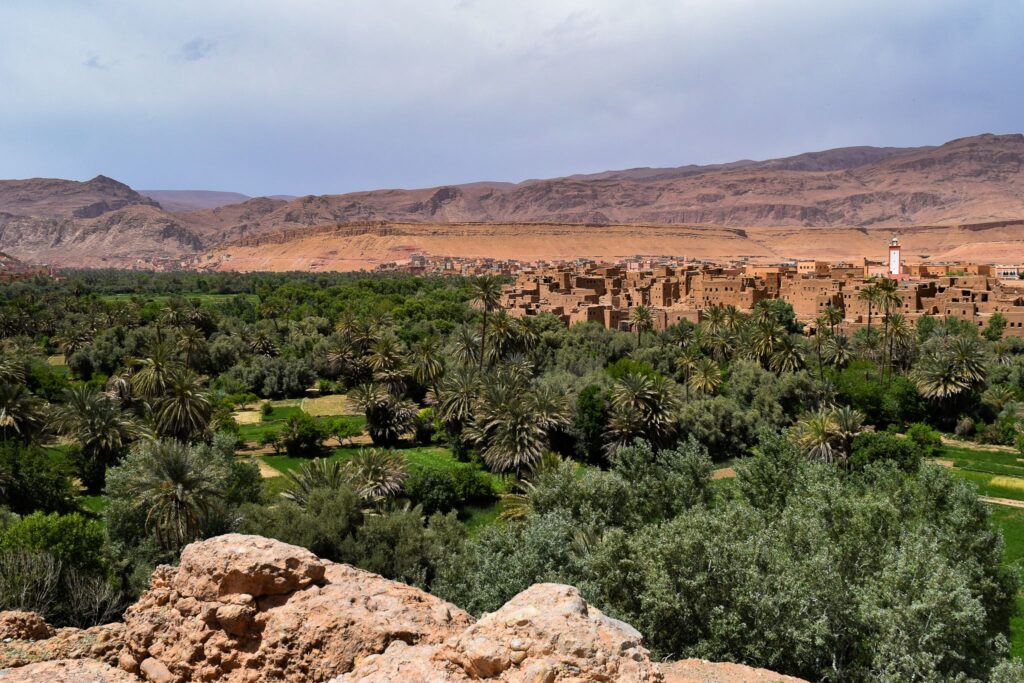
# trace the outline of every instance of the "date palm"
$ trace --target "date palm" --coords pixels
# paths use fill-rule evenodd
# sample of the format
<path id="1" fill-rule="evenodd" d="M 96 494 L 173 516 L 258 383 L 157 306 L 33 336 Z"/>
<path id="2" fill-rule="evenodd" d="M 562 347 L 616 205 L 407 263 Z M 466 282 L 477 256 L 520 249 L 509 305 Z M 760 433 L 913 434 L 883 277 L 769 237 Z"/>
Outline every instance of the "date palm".
<path id="1" fill-rule="evenodd" d="M 389 391 L 396 395 L 402 394 L 405 390 L 407 374 L 407 367 L 405 361 L 405 351 L 400 341 L 395 335 L 388 333 L 382 335 L 371 345 L 369 354 L 366 360 L 373 373 L 375 381 L 388 387 Z"/>
<path id="2" fill-rule="evenodd" d="M 480 377 L 476 370 L 469 366 L 464 366 L 446 375 L 440 386 L 437 403 L 437 412 L 440 420 L 450 432 L 459 433 L 463 427 L 473 419 L 476 402 L 482 386 Z"/>
<path id="3" fill-rule="evenodd" d="M 478 351 L 480 344 L 480 339 L 476 332 L 467 326 L 463 326 L 458 328 L 453 336 L 453 356 L 457 363 L 464 366 L 468 366 L 475 363 L 478 358 Z"/>
<path id="4" fill-rule="evenodd" d="M 844 459 L 845 455 L 840 445 L 841 439 L 840 427 L 836 419 L 834 410 L 830 407 L 823 407 L 816 412 L 806 415 L 797 422 L 792 429 L 791 434 L 794 440 L 809 460 L 814 460 L 830 464 L 840 462 Z"/>
<path id="5" fill-rule="evenodd" d="M 160 434 L 188 442 L 199 437 L 206 431 L 210 421 L 212 409 L 208 395 L 204 389 L 200 378 L 194 373 L 184 370 L 171 375 L 165 393 L 154 401 L 154 413 L 157 427 Z"/>
<path id="6" fill-rule="evenodd" d="M 661 376 L 653 378 L 639 373 L 628 373 L 618 380 L 610 391 L 611 409 L 608 432 L 609 441 L 606 445 L 606 452 L 613 453 L 618 447 L 630 444 L 637 438 L 644 438 L 656 446 L 667 443 L 675 431 L 674 418 L 679 402 L 669 383 Z"/>
<path id="7" fill-rule="evenodd" d="M 141 359 L 136 362 L 137 367 L 131 379 L 133 391 L 140 397 L 149 400 L 156 399 L 165 393 L 170 383 L 172 377 L 183 368 L 177 357 L 174 347 L 165 340 L 151 345 L 145 358 Z"/>
<path id="8" fill-rule="evenodd" d="M 205 455 L 178 441 L 168 440 L 148 443 L 141 447 L 141 460 L 133 471 L 129 485 L 137 508 L 146 511 L 145 526 L 165 550 L 178 551 L 187 544 L 198 539 L 213 504 L 221 495 L 218 466 Z"/>
<path id="9" fill-rule="evenodd" d="M 785 334 L 781 339 L 776 349 L 771 356 L 769 363 L 770 368 L 776 373 L 789 372 L 795 372 L 805 366 L 805 353 L 800 338 Z"/>
<path id="10" fill-rule="evenodd" d="M 33 440 L 42 433 L 46 424 L 46 404 L 28 391 L 24 385 L 0 380 L 0 437 L 3 441 L 14 440 L 27 443 Z"/>
<path id="11" fill-rule="evenodd" d="M 405 459 L 393 450 L 387 449 L 373 448 L 371 449 L 361 449 L 346 462 L 342 472 L 346 480 L 365 502 L 378 504 L 401 493 L 404 482 L 408 476 Z"/>
<path id="12" fill-rule="evenodd" d="M 147 430 L 133 416 L 122 409 L 120 403 L 94 386 L 84 384 L 71 387 L 65 392 L 63 402 L 55 406 L 51 419 L 51 425 L 56 432 L 65 436 L 79 445 L 85 462 L 85 474 L 83 478 L 91 492 L 98 493 L 102 488 L 107 467 L 114 465 L 131 443 L 147 435 Z"/>
<path id="13" fill-rule="evenodd" d="M 877 307 L 880 300 L 880 292 L 876 283 L 872 280 L 871 282 L 860 289 L 858 293 L 858 298 L 867 303 L 868 308 L 867 323 L 867 329 L 870 330 L 872 326 L 872 318 L 873 310 Z"/>
<path id="14" fill-rule="evenodd" d="M 910 375 L 922 397 L 941 403 L 956 398 L 981 383 L 985 377 L 986 354 L 981 342 L 977 338 L 963 336 L 935 337 L 923 347 L 921 356 Z"/>
<path id="15" fill-rule="evenodd" d="M 411 376 L 419 384 L 436 394 L 438 384 L 444 374 L 444 364 L 441 357 L 438 342 L 435 337 L 428 337 L 415 344 L 409 355 L 409 364 L 411 368 Z"/>
<path id="16" fill-rule="evenodd" d="M 358 386 L 349 393 L 349 399 L 366 416 L 366 429 L 374 444 L 380 446 L 395 446 L 403 435 L 411 430 L 416 413 L 415 406 L 410 402 L 398 398 L 381 385 L 374 383 L 367 383 Z"/>
<path id="17" fill-rule="evenodd" d="M 501 294 L 501 284 L 499 279 L 491 275 L 483 275 L 475 280 L 473 287 L 474 296 L 471 303 L 482 311 L 482 316 L 479 359 L 479 365 L 482 370 L 484 365 L 487 339 L 488 319 L 490 313 L 499 307 Z"/>
<path id="18" fill-rule="evenodd" d="M 25 367 L 23 362 L 12 354 L 0 354 L 0 382 L 12 384 L 22 384 L 25 380 Z"/>
<path id="19" fill-rule="evenodd" d="M 206 338 L 201 330 L 190 324 L 180 328 L 177 344 L 177 349 L 184 354 L 184 368 L 190 371 L 193 367 L 193 360 L 205 350 L 206 346 Z"/>
<path id="20" fill-rule="evenodd" d="M 311 461 L 302 463 L 298 468 L 287 473 L 288 482 L 285 489 L 280 495 L 284 498 L 292 501 L 304 508 L 308 505 L 310 495 L 313 491 L 322 489 L 337 490 L 349 484 L 349 480 L 344 471 L 341 460 L 315 458 Z"/>
<path id="21" fill-rule="evenodd" d="M 709 358 L 700 358 L 694 365 L 687 383 L 689 388 L 701 394 L 714 394 L 722 383 L 721 369 L 715 361 Z"/>
<path id="22" fill-rule="evenodd" d="M 642 334 L 653 328 L 653 311 L 648 305 L 641 304 L 631 308 L 629 319 L 630 326 L 637 332 L 637 345 L 639 348 L 642 344 Z"/>
<path id="23" fill-rule="evenodd" d="M 842 369 L 849 363 L 852 358 L 852 354 L 850 349 L 849 338 L 841 335 L 834 335 L 824 342 L 823 350 L 825 359 L 828 363 L 837 368 Z"/>

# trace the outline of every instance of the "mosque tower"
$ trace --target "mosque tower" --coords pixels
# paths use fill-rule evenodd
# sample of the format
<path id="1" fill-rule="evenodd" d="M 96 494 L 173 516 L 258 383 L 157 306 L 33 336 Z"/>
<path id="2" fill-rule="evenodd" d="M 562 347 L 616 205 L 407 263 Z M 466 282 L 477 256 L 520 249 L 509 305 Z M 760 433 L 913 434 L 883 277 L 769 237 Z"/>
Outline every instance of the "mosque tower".
<path id="1" fill-rule="evenodd" d="M 888 267 L 890 276 L 895 278 L 901 274 L 901 249 L 898 238 L 895 234 L 890 241 L 889 250 L 889 258 Z"/>

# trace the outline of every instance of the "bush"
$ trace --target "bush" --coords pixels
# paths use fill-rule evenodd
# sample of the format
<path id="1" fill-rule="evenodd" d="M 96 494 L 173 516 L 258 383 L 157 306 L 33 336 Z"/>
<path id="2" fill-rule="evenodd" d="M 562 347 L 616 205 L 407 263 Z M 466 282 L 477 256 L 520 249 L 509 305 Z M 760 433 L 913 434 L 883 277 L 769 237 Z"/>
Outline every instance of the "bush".
<path id="1" fill-rule="evenodd" d="M 93 572 L 101 572 L 105 565 L 103 551 L 105 538 L 103 526 L 99 521 L 88 519 L 77 513 L 62 515 L 56 513 L 46 514 L 36 512 L 15 522 L 6 529 L 0 537 L 0 549 L 47 552 L 64 567 Z"/>
<path id="2" fill-rule="evenodd" d="M 262 416 L 267 417 L 271 416 L 273 412 L 273 406 L 270 401 L 265 401 L 261 404 L 260 411 Z"/>
<path id="3" fill-rule="evenodd" d="M 288 417 L 280 433 L 281 442 L 286 452 L 292 456 L 313 457 L 322 450 L 324 441 L 327 437 L 326 430 L 317 419 L 303 412 Z"/>
<path id="4" fill-rule="evenodd" d="M 850 464 L 855 469 L 863 469 L 873 463 L 891 461 L 900 469 L 907 472 L 916 472 L 924 456 L 922 449 L 914 440 L 885 432 L 868 432 L 859 435 L 853 440 Z"/>
<path id="5" fill-rule="evenodd" d="M 416 505 L 422 506 L 424 513 L 428 515 L 438 512 L 444 513 L 469 505 L 482 505 L 494 501 L 495 494 L 490 478 L 472 465 L 462 465 L 448 469 L 444 469 L 417 467 L 412 469 L 403 486 L 405 496 Z"/>
<path id="6" fill-rule="evenodd" d="M 413 420 L 414 439 L 417 444 L 422 445 L 429 445 L 436 430 L 433 408 L 425 408 L 418 411 Z"/>
<path id="7" fill-rule="evenodd" d="M 71 477 L 74 468 L 61 453 L 48 453 L 40 448 L 32 446 L 28 447 L 12 442 L 0 445 L 0 504 L 5 505 L 18 514 L 28 514 L 36 511 L 65 513 L 77 510 L 76 490 Z"/>
<path id="8" fill-rule="evenodd" d="M 260 447 L 272 446 L 275 454 L 280 454 L 282 447 L 281 439 L 279 433 L 271 430 L 261 433 L 257 442 Z"/>
<path id="9" fill-rule="evenodd" d="M 909 426 L 906 431 L 906 436 L 917 445 L 921 449 L 923 457 L 928 458 L 937 458 L 942 452 L 942 443 L 941 434 L 936 430 L 924 423 L 916 423 Z"/>
<path id="10" fill-rule="evenodd" d="M 974 435 L 975 431 L 975 422 L 970 416 L 963 416 L 957 421 L 954 432 L 959 437 L 970 437 Z"/>

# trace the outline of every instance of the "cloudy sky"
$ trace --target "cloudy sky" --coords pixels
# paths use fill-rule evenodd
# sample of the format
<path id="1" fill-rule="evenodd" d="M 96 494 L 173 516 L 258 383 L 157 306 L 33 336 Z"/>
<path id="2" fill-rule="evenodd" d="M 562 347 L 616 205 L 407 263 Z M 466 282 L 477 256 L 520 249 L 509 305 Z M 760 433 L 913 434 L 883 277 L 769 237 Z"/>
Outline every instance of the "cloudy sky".
<path id="1" fill-rule="evenodd" d="M 512 180 L 639 166 L 666 166 L 779 156 L 845 145 L 921 145 L 983 132 L 1024 131 L 1024 2 L 1017 0 L 228 0 L 1 0 L 0 5 L 0 178 L 57 177 L 84 179 L 103 173 L 143 189 L 219 189 L 253 194 L 341 192 L 382 187 L 417 187 L 485 179 Z"/>

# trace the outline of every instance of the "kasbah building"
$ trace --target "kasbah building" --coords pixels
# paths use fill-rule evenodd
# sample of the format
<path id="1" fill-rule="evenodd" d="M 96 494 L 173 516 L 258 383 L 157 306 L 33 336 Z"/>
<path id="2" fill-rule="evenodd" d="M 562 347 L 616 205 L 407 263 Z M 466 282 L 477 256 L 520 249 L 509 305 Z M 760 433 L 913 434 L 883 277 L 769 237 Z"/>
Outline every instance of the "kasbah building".
<path id="1" fill-rule="evenodd" d="M 741 262 L 726 265 L 669 258 L 635 258 L 616 264 L 580 262 L 518 269 L 514 283 L 504 286 L 502 306 L 515 318 L 547 312 L 559 317 L 566 325 L 592 321 L 611 329 L 629 329 L 630 310 L 640 304 L 652 308 L 655 330 L 661 331 L 683 320 L 699 323 L 705 310 L 717 306 L 732 306 L 748 312 L 760 301 L 779 298 L 790 304 L 809 335 L 814 332 L 814 320 L 831 305 L 841 311 L 844 319 L 839 329 L 847 335 L 868 323 L 868 303 L 859 296 L 862 289 L 883 278 L 897 280 L 902 312 L 912 323 L 918 316 L 954 317 L 984 328 L 993 313 L 1001 313 L 1007 320 L 1004 336 L 1024 337 L 1024 267 L 973 263 L 904 263 L 898 237 L 891 238 L 887 262 L 875 262 L 865 259 L 861 265 L 810 260 L 768 265 Z M 882 312 L 872 308 L 873 320 L 880 320 Z"/>

